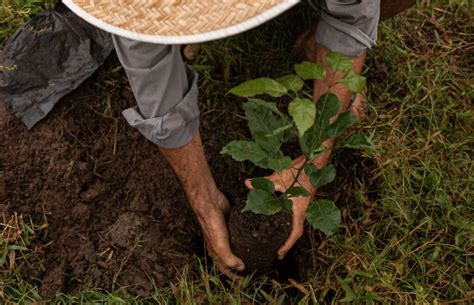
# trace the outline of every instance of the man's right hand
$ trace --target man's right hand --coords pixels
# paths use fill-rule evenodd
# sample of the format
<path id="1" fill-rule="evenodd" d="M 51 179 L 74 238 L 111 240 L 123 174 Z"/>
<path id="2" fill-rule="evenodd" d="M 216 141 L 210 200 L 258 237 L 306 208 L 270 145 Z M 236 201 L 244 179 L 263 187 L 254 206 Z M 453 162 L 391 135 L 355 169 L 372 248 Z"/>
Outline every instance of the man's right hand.
<path id="1" fill-rule="evenodd" d="M 179 148 L 159 148 L 172 167 L 181 182 L 186 193 L 190 204 L 199 222 L 210 254 L 220 271 L 231 277 L 233 276 L 231 270 L 242 271 L 245 269 L 244 262 L 232 253 L 229 242 L 229 237 L 226 218 L 228 217 L 230 210 L 230 206 L 224 195 L 218 190 L 209 168 L 204 152 L 199 132 L 194 136 L 189 143 Z"/>
<path id="2" fill-rule="evenodd" d="M 223 194 L 216 189 L 212 194 L 204 195 L 204 197 L 198 196 L 195 198 L 189 198 L 190 202 L 199 222 L 206 242 L 209 254 L 213 259 L 220 272 L 230 277 L 234 276 L 231 271 L 243 271 L 245 268 L 244 262 L 231 252 L 229 241 L 229 237 L 226 220 L 230 212 L 230 206 L 227 200 Z M 210 199 L 203 199 L 209 196 Z"/>

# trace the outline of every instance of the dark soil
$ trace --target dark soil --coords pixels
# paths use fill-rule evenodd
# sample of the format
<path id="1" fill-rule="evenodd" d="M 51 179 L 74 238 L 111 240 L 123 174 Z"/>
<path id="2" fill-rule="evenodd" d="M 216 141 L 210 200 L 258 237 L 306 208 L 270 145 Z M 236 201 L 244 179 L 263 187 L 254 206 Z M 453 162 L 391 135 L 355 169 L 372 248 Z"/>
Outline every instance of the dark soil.
<path id="1" fill-rule="evenodd" d="M 8 216 L 16 213 L 38 225 L 47 224 L 47 228 L 39 231 L 34 237 L 28 261 L 22 268 L 22 277 L 39 287 L 41 295 L 48 299 L 58 292 L 75 292 L 88 288 L 117 289 L 125 286 L 131 294 L 142 297 L 150 296 L 156 287 L 167 287 L 185 267 L 189 268 L 192 276 L 198 271 L 192 267 L 197 257 L 203 255 L 203 242 L 200 230 L 181 187 L 167 162 L 160 155 L 157 147 L 145 139 L 121 118 L 120 111 L 135 104 L 134 99 L 125 77 L 106 89 L 112 104 L 105 104 L 97 84 L 109 76 L 111 68 L 106 66 L 98 74 L 61 102 L 47 118 L 29 132 L 20 121 L 7 114 L 0 102 L 0 213 Z M 208 159 L 219 187 L 235 205 L 230 222 L 234 252 L 245 260 L 249 271 L 258 268 L 262 273 L 272 269 L 277 250 L 288 234 L 291 220 L 290 215 L 278 215 L 272 218 L 240 212 L 248 192 L 241 182 L 246 178 L 262 174 L 219 154 L 220 148 L 234 137 L 236 131 L 246 133 L 246 125 L 230 112 L 212 113 L 204 111 L 201 117 L 201 131 Z M 333 186 L 320 190 L 319 194 L 335 200 L 341 208 L 358 205 L 352 193 L 356 180 L 370 174 L 370 161 L 353 152 L 341 151 L 334 159 L 339 174 Z M 308 230 L 283 261 L 276 261 L 276 271 L 272 275 L 282 282 L 290 278 L 304 280 L 314 269 L 318 249 L 313 249 L 314 243 L 319 244 L 322 234 Z M 111 58 L 108 65 L 117 65 L 116 59 Z"/>
<path id="2" fill-rule="evenodd" d="M 381 20 L 383 20 L 391 17 L 396 15 L 401 12 L 413 6 L 416 2 L 416 0 L 382 0 L 381 3 L 381 9 L 380 16 Z"/>
<path id="3" fill-rule="evenodd" d="M 16 119 L 5 113 L 0 102 L 0 215 L 18 214 L 38 225 L 47 224 L 46 228 L 37 232 L 30 247 L 28 262 L 22 269 L 23 278 L 40 287 L 40 292 L 46 299 L 58 292 L 75 292 L 89 288 L 115 289 L 126 287 L 131 294 L 144 297 L 154 292 L 154 286 L 167 287 L 185 267 L 190 269 L 191 276 L 195 275 L 196 257 L 204 255 L 203 242 L 199 227 L 189 206 L 185 195 L 170 167 L 160 154 L 157 147 L 127 125 L 119 112 L 135 104 L 129 85 L 116 59 L 112 56 L 101 70 L 78 89 L 59 103 L 46 119 L 29 131 Z M 290 215 L 278 216 L 276 221 L 260 218 L 246 218 L 248 213 L 237 214 L 248 193 L 242 183 L 245 178 L 259 176 L 249 164 L 241 164 L 218 153 L 227 142 L 248 133 L 239 100 L 224 104 L 211 105 L 232 85 L 218 81 L 208 84 L 201 97 L 201 132 L 207 156 L 217 184 L 235 206 L 230 226 L 236 232 L 235 223 L 240 223 L 240 234 L 248 239 L 236 239 L 237 234 L 232 235 L 234 250 L 244 257 L 250 270 L 259 265 L 261 270 L 271 268 L 278 248 L 288 233 Z M 319 195 L 334 199 L 342 210 L 358 205 L 351 191 L 362 177 L 370 174 L 370 165 L 359 155 L 342 151 L 334 160 L 339 175 L 334 185 L 319 191 Z M 315 269 L 318 252 L 325 250 L 313 248 L 322 240 L 320 232 L 308 231 L 283 261 L 277 261 L 276 277 L 281 283 L 290 277 L 303 280 Z M 257 40 L 255 50 L 265 50 L 261 57 L 270 59 L 255 68 L 255 58 L 241 61 L 253 63 L 251 67 L 237 67 L 235 84 L 249 78 L 261 77 L 261 69 L 273 67 L 275 75 L 288 71 L 285 61 L 280 50 L 274 56 L 267 53 L 267 40 Z M 288 18 L 290 25 L 301 27 L 293 30 L 295 37 L 281 40 L 292 42 L 307 25 L 293 22 L 294 18 Z M 212 64 L 216 75 L 226 74 L 218 69 L 224 65 L 217 59 Z M 266 30 L 265 38 L 275 31 L 270 23 Z M 248 259 L 245 253 L 261 253 L 257 258 Z M 301 12 L 290 11 L 298 17 Z M 253 71 L 249 75 L 241 71 Z"/>
<path id="4" fill-rule="evenodd" d="M 57 291 L 72 292 L 91 287 L 110 289 L 127 286 L 130 292 L 139 296 L 146 296 L 153 292 L 152 278 L 157 286 L 165 286 L 175 279 L 177 271 L 191 263 L 196 253 L 202 253 L 202 241 L 199 228 L 189 207 L 185 195 L 167 162 L 160 155 L 156 146 L 146 140 L 120 117 L 119 111 L 135 103 L 129 88 L 125 82 L 112 91 L 115 112 L 106 116 L 97 111 L 107 109 L 92 91 L 97 89 L 89 82 L 71 96 L 62 101 L 46 120 L 30 131 L 2 109 L 0 115 L 0 213 L 10 215 L 17 213 L 39 225 L 47 221 L 48 227 L 34 239 L 29 264 L 23 268 L 23 277 L 40 287 L 40 293 L 47 298 L 52 297 Z"/>
<path id="5" fill-rule="evenodd" d="M 291 229 L 291 215 L 282 213 L 269 216 L 256 214 L 249 212 L 241 212 L 244 206 L 243 204 L 238 204 L 233 207 L 230 215 L 229 224 L 229 229 L 232 251 L 243 260 L 246 266 L 245 273 L 252 273 L 261 274 L 270 271 L 274 264 L 277 254 L 278 249 L 288 237 Z"/>
<path id="6" fill-rule="evenodd" d="M 22 277 L 40 287 L 40 292 L 46 299 L 58 292 L 75 292 L 88 288 L 117 289 L 125 286 L 132 295 L 145 297 L 154 292 L 154 286 L 163 287 L 176 280 L 176 275 L 187 266 L 194 275 L 193 262 L 204 253 L 200 230 L 177 179 L 155 145 L 145 139 L 121 118 L 120 111 L 134 104 L 133 96 L 125 78 L 108 90 L 112 104 L 108 105 L 96 95 L 98 78 L 108 76 L 107 67 L 72 94 L 64 99 L 45 120 L 29 131 L 15 118 L 7 114 L 0 104 L 0 214 L 11 215 L 17 213 L 37 225 L 47 224 L 47 228 L 38 232 L 34 238 L 27 264 L 23 266 Z M 230 140 L 236 130 L 246 131 L 245 125 L 230 112 L 210 115 L 203 111 L 201 118 L 201 131 L 208 159 L 219 187 L 235 205 L 230 222 L 234 252 L 245 260 L 249 271 L 258 268 L 261 273 L 272 269 L 277 250 L 288 234 L 291 220 L 290 215 L 281 215 L 271 218 L 239 212 L 248 192 L 241 182 L 246 178 L 260 175 L 219 154 L 220 148 Z M 339 174 L 333 186 L 320 190 L 319 194 L 337 201 L 339 206 L 358 205 L 351 192 L 356 180 L 368 174 L 371 166 L 359 154 L 343 151 L 333 158 Z M 283 261 L 277 261 L 274 275 L 280 282 L 290 278 L 304 280 L 314 269 L 314 242 L 320 243 L 321 233 L 310 231 L 311 235 L 305 234 Z"/>

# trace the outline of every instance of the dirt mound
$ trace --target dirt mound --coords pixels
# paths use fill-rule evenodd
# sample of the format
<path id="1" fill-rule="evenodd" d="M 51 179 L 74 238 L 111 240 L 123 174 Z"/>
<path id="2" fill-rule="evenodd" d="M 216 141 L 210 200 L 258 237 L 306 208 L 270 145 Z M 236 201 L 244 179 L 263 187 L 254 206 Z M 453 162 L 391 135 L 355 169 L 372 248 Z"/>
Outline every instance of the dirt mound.
<path id="1" fill-rule="evenodd" d="M 45 120 L 29 131 L 17 120 L 5 112 L 0 102 L 0 200 L 0 214 L 12 215 L 16 212 L 27 220 L 30 216 L 34 224 L 44 224 L 47 218 L 47 228 L 41 231 L 30 246 L 30 257 L 22 272 L 24 278 L 39 286 L 41 294 L 48 299 L 58 292 L 75 292 L 89 288 L 116 289 L 124 286 L 134 295 L 145 297 L 153 292 L 154 286 L 163 287 L 175 280 L 177 272 L 195 260 L 194 256 L 203 254 L 203 243 L 200 231 L 183 191 L 170 167 L 160 154 L 156 146 L 144 138 L 121 118 L 120 111 L 135 104 L 131 91 L 125 79 L 100 92 L 97 78 L 108 77 L 106 66 L 98 74 L 61 102 Z M 213 116 L 204 110 L 201 119 L 201 131 L 207 156 L 218 185 L 231 202 L 238 205 L 245 201 L 248 191 L 240 181 L 250 177 L 265 174 L 249 171 L 243 171 L 240 164 L 219 153 L 224 144 L 231 141 L 237 131 L 245 135 L 247 131 L 245 123 L 230 110 Z M 334 158 L 339 173 L 354 173 L 337 176 L 338 189 L 319 190 L 319 194 L 334 199 L 345 198 L 343 205 L 357 204 L 351 192 L 356 177 L 366 174 L 368 169 L 359 155 L 343 153 Z M 283 282 L 289 277 L 304 279 L 313 269 L 312 244 L 307 234 L 296 245 L 283 261 L 276 261 L 279 268 L 275 275 Z M 237 103 L 227 106 L 239 111 Z M 318 234 L 311 240 L 319 244 Z M 112 58 L 108 62 L 116 65 L 116 59 Z M 243 244 L 243 250 L 248 249 L 249 245 Z"/>
<path id="2" fill-rule="evenodd" d="M 146 140 L 135 130 L 128 126 L 118 113 L 108 117 L 96 111 L 102 107 L 101 100 L 88 94 L 85 100 L 80 98 L 83 93 L 76 93 L 61 103 L 49 117 L 29 132 L 19 121 L 0 110 L 0 205 L 4 213 L 11 214 L 16 212 L 32 219 L 36 223 L 42 223 L 45 215 L 48 222 L 44 235 L 34 241 L 30 264 L 22 271 L 25 278 L 40 286 L 40 293 L 47 298 L 52 296 L 58 291 L 70 292 L 92 287 L 110 289 L 127 286 L 132 293 L 141 296 L 149 295 L 153 290 L 150 279 L 154 279 L 156 286 L 165 286 L 175 279 L 176 271 L 192 261 L 192 256 L 202 248 L 199 228 L 189 207 L 185 196 L 169 165 L 160 155 L 156 146 Z M 117 112 L 135 103 L 127 85 L 113 93 L 114 108 Z"/>
<path id="3" fill-rule="evenodd" d="M 269 216 L 256 214 L 249 212 L 240 212 L 244 207 L 244 203 L 235 205 L 232 209 L 229 222 L 229 229 L 232 251 L 244 261 L 246 268 L 245 272 L 250 274 L 254 272 L 257 274 L 262 274 L 271 270 L 277 256 L 277 251 L 289 235 L 291 228 L 291 215 L 284 213 Z"/>

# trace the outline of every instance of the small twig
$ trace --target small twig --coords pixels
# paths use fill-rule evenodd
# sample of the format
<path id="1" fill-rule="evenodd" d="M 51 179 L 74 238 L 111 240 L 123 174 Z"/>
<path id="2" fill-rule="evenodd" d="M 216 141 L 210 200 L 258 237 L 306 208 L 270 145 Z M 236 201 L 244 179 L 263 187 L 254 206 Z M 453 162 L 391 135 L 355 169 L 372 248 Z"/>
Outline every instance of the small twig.
<path id="1" fill-rule="evenodd" d="M 309 293 L 309 290 L 301 284 L 295 281 L 294 279 L 290 278 L 289 277 L 288 281 L 291 285 L 293 287 L 297 289 L 305 295 Z"/>
<path id="2" fill-rule="evenodd" d="M 441 305 L 448 304 L 461 304 L 463 302 L 474 300 L 474 295 L 472 296 L 471 296 L 461 299 L 453 300 L 442 302 L 440 302 Z"/>
<path id="3" fill-rule="evenodd" d="M 116 155 L 117 142 L 118 136 L 118 123 L 116 119 L 114 119 L 114 124 L 115 128 L 114 135 L 113 154 L 114 155 Z"/>

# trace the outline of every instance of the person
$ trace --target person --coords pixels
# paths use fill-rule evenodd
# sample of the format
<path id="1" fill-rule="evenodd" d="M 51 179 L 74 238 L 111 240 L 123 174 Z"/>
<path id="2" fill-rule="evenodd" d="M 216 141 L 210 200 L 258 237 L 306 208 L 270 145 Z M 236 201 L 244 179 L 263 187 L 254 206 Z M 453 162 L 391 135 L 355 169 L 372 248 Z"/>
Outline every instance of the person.
<path id="1" fill-rule="evenodd" d="M 218 268 L 224 273 L 232 269 L 240 271 L 245 269 L 244 262 L 231 251 L 226 221 L 226 217 L 230 210 L 229 202 L 218 188 L 208 166 L 199 130 L 198 87 L 198 74 L 183 62 L 179 45 L 159 44 L 140 41 L 113 34 L 113 40 L 118 57 L 125 70 L 137 103 L 135 107 L 124 110 L 123 115 L 129 124 L 137 129 L 148 139 L 158 145 L 160 151 L 170 164 L 180 181 L 200 225 L 210 254 Z M 314 35 L 308 36 L 309 43 L 306 51 L 311 53 L 309 57 L 326 68 L 326 78 L 314 82 L 313 95 L 315 101 L 328 90 L 337 95 L 343 104 L 341 111 L 346 111 L 349 107 L 352 97 L 352 92 L 342 84 L 336 84 L 340 74 L 331 70 L 325 63 L 325 56 L 331 51 L 337 51 L 352 58 L 354 73 L 361 74 L 367 50 L 375 45 L 380 12 L 380 0 L 360 0 L 348 1 L 326 0 L 321 3 L 321 16 Z M 312 196 L 305 197 L 301 196 L 293 198 L 293 212 L 291 234 L 278 251 L 278 258 L 283 258 L 302 234 L 304 225 L 306 211 Z M 284 191 L 294 180 L 294 173 L 302 164 L 304 160 L 302 155 L 294 160 L 291 168 L 269 176 L 278 191 Z M 327 148 L 324 153 L 312 161 L 319 169 L 329 162 L 333 141 L 329 140 L 322 144 Z M 316 192 L 309 182 L 309 178 L 303 173 L 296 183 L 310 190 L 313 196 Z M 250 180 L 245 180 L 246 187 L 251 187 Z"/>

